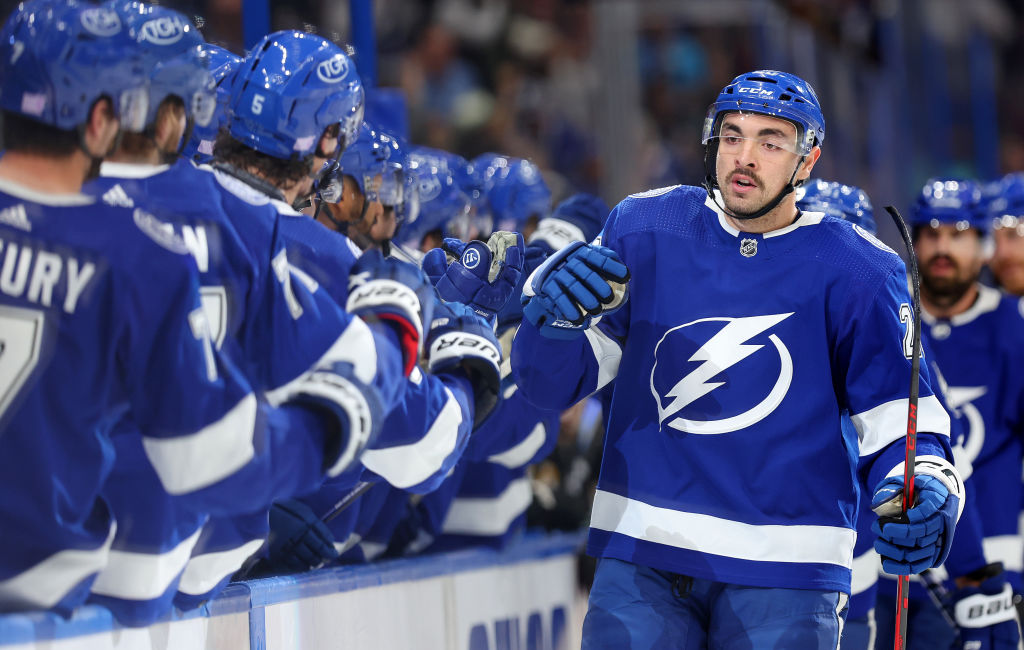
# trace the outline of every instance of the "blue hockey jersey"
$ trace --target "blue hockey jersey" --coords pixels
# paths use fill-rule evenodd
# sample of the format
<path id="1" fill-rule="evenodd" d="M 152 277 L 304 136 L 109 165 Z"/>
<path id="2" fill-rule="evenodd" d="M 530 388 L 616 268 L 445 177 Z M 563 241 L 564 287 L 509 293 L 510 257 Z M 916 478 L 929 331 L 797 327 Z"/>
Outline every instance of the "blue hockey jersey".
<path id="1" fill-rule="evenodd" d="M 1001 561 L 1016 592 L 1022 591 L 1021 574 L 1024 561 L 1024 541 L 1017 526 L 1021 510 L 1020 475 L 1024 441 L 1024 303 L 1016 297 L 1007 296 L 992 288 L 978 284 L 979 297 L 968 310 L 946 321 L 922 312 L 924 333 L 947 382 L 949 406 L 962 414 L 966 430 L 964 451 L 974 470 L 972 482 L 977 491 L 976 503 L 981 522 L 985 556 L 990 562 Z"/>
<path id="2" fill-rule="evenodd" d="M 572 342 L 547 339 L 525 322 L 514 341 L 512 363 L 521 392 L 540 407 L 563 408 L 615 380 L 599 482 L 594 501 L 588 552 L 711 580 L 758 586 L 850 591 L 850 569 L 855 541 L 856 481 L 872 486 L 903 461 L 910 366 L 910 308 L 902 260 L 883 244 L 845 221 L 805 212 L 790 226 L 761 235 L 734 230 L 701 188 L 678 186 L 631 196 L 612 210 L 600 240 L 618 253 L 631 271 L 629 302 Z M 927 367 L 921 366 L 918 455 L 949 458 L 949 418 L 932 393 Z M 856 444 L 843 438 L 840 413 L 848 409 L 857 434 Z"/>
<path id="3" fill-rule="evenodd" d="M 344 313 L 328 296 L 292 273 L 283 247 L 278 240 L 278 216 L 268 200 L 229 177 L 181 160 L 172 165 L 103 164 L 102 176 L 87 187 L 87 191 L 115 205 L 150 201 L 174 212 L 176 219 L 169 227 L 180 236 L 199 266 L 203 306 L 212 326 L 215 345 L 237 359 L 256 388 L 272 396 L 326 358 L 348 361 L 362 368 L 365 384 L 386 383 L 385 391 L 376 391 L 371 399 L 384 402 L 400 383 L 397 351 L 387 342 L 375 343 L 371 329 L 360 320 Z M 115 469 L 104 491 L 120 524 L 108 565 L 93 586 L 93 600 L 111 609 L 123 624 L 145 626 L 168 609 L 208 511 L 184 508 L 164 492 L 156 475 L 138 461 L 137 435 L 115 436 L 118 454 Z M 261 453 L 266 462 L 255 462 L 240 471 L 235 507 L 215 514 L 249 513 L 267 508 L 273 500 L 315 490 L 324 478 L 324 422 L 291 408 L 291 416 L 260 441 Z M 390 365 L 377 365 L 390 356 L 396 363 Z M 134 423 L 125 422 L 130 433 Z"/>
<path id="4" fill-rule="evenodd" d="M 255 457 L 260 423 L 258 403 L 243 376 L 214 349 L 200 300 L 197 268 L 182 240 L 166 229 L 167 223 L 143 208 L 128 209 L 105 206 L 84 195 L 46 195 L 0 180 L 0 320 L 0 488 L 6 496 L 0 506 L 0 610 L 55 609 L 65 614 L 84 600 L 95 574 L 105 566 L 116 526 L 99 492 L 113 461 L 110 428 L 129 412 L 141 433 L 142 458 L 152 464 L 167 488 L 185 502 L 224 510 L 235 498 L 222 484 Z"/>

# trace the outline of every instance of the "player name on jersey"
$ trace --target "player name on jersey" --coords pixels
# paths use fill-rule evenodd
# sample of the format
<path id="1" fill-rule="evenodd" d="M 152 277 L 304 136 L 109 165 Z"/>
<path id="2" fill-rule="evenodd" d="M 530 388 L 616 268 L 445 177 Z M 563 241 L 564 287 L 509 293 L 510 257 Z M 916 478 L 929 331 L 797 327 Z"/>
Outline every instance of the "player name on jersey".
<path id="1" fill-rule="evenodd" d="M 97 266 L 91 262 L 83 262 L 73 256 L 52 252 L 30 244 L 0 240 L 0 292 L 12 298 L 24 300 L 48 308 L 58 304 L 66 313 L 74 313 L 79 299 L 95 275 Z"/>

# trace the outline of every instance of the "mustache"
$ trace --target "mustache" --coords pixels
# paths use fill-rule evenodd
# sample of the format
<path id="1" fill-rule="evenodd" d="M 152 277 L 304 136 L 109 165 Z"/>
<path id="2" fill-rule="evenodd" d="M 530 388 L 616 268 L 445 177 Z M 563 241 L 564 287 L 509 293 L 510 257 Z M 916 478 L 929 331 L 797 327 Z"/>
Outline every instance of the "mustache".
<path id="1" fill-rule="evenodd" d="M 735 169 L 727 175 L 726 184 L 730 183 L 737 176 L 742 176 L 748 178 L 760 187 L 765 187 L 762 181 L 755 173 L 740 169 Z"/>
<path id="2" fill-rule="evenodd" d="M 947 255 L 939 254 L 932 257 L 927 260 L 926 266 L 932 266 L 935 262 L 940 261 L 946 261 L 956 269 L 960 268 L 955 260 L 951 257 Z"/>

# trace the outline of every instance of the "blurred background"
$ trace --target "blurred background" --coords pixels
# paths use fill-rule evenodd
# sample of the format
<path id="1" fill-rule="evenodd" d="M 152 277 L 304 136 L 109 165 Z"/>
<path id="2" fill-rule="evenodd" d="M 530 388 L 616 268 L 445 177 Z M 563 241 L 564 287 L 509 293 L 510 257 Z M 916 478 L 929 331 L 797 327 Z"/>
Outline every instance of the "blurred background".
<path id="1" fill-rule="evenodd" d="M 471 157 L 488 150 L 531 159 L 543 169 L 556 201 L 578 189 L 597 193 L 613 204 L 629 193 L 674 183 L 698 184 L 702 175 L 701 125 L 707 105 L 734 75 L 762 67 L 797 73 L 817 89 L 827 121 L 826 141 L 817 176 L 863 187 L 878 207 L 891 203 L 905 208 L 928 176 L 955 175 L 989 179 L 1024 166 L 1024 75 L 1018 61 L 1024 58 L 1024 2 L 1009 0 L 520 0 L 352 0 L 280 0 L 162 0 L 166 4 L 193 15 L 207 38 L 240 54 L 267 31 L 288 28 L 311 30 L 351 47 L 364 78 L 374 73 L 379 86 L 401 88 L 407 101 L 411 140 Z M 895 230 L 881 217 L 882 238 L 895 241 Z M 371 36 L 352 24 L 375 25 Z"/>

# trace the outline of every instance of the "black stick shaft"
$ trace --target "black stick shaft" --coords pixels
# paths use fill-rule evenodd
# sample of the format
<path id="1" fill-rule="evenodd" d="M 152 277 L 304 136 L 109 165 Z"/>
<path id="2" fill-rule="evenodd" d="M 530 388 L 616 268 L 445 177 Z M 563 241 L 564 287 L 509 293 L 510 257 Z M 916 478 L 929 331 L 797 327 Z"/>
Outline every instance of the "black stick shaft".
<path id="1" fill-rule="evenodd" d="M 910 272 L 912 296 L 912 331 L 913 342 L 911 360 L 911 373 L 906 440 L 906 449 L 904 479 L 904 495 L 902 507 L 904 512 L 914 504 L 914 466 L 916 458 L 917 420 L 921 347 L 920 338 L 920 316 L 921 310 L 919 269 L 911 235 L 905 222 L 895 207 L 887 205 L 886 210 L 893 219 L 899 230 L 908 254 L 908 264 Z M 907 624 L 909 589 L 909 576 L 900 576 L 898 580 L 898 596 L 895 636 L 895 650 L 907 650 Z"/>

